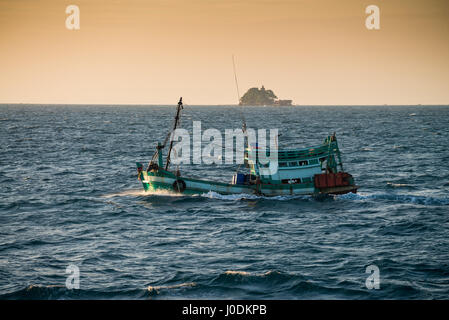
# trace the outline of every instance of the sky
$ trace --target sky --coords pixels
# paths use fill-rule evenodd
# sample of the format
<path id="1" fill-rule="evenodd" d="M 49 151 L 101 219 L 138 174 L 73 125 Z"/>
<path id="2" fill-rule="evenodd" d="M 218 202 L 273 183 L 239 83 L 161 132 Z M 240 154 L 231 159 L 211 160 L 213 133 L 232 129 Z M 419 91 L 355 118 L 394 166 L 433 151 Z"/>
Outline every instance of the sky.
<path id="1" fill-rule="evenodd" d="M 0 103 L 129 104 L 175 104 L 182 95 L 186 104 L 237 104 L 237 97 L 232 62 L 234 54 L 241 96 L 249 88 L 264 85 L 282 99 L 292 99 L 294 104 L 305 105 L 424 104 L 449 104 L 449 0 L 170 0 L 68 0 L 0 0 Z M 380 30 L 367 30 L 365 8 L 374 4 L 380 8 Z M 76 4 L 80 10 L 80 30 L 66 29 L 66 8 Z"/>

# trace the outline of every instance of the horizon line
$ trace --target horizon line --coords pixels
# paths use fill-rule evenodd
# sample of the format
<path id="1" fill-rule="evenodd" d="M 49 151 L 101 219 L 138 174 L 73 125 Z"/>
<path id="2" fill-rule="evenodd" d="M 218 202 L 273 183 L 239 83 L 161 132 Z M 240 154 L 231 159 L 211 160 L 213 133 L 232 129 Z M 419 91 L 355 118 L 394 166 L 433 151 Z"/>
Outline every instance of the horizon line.
<path id="1" fill-rule="evenodd" d="M 449 106 L 449 103 L 445 104 L 382 104 L 293 104 L 289 106 L 262 105 L 247 105 L 243 106 L 236 104 L 183 104 L 186 106 L 198 106 L 202 107 L 213 106 L 221 106 L 244 107 L 269 107 L 284 108 L 306 106 Z M 16 102 L 12 103 L 4 102 L 0 102 L 0 105 L 33 105 L 40 106 L 45 105 L 58 106 L 62 105 L 83 106 L 146 106 L 176 106 L 177 103 L 170 104 L 138 103 L 36 103 Z"/>

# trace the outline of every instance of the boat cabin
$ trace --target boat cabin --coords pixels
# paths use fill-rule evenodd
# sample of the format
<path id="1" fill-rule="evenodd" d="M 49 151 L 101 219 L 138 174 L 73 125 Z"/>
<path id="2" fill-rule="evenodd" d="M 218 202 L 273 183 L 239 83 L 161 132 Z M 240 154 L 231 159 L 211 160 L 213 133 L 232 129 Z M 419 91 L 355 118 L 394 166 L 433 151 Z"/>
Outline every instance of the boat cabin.
<path id="1" fill-rule="evenodd" d="M 233 183 L 238 184 L 255 183 L 258 178 L 261 184 L 288 184 L 313 183 L 315 175 L 323 173 L 337 173 L 337 165 L 342 166 L 338 144 L 335 136 L 328 136 L 322 145 L 310 148 L 298 149 L 294 149 L 272 150 L 277 153 L 277 157 L 270 157 L 270 150 L 253 147 L 247 148 L 245 154 L 245 162 L 250 169 L 250 175 L 234 176 Z"/>

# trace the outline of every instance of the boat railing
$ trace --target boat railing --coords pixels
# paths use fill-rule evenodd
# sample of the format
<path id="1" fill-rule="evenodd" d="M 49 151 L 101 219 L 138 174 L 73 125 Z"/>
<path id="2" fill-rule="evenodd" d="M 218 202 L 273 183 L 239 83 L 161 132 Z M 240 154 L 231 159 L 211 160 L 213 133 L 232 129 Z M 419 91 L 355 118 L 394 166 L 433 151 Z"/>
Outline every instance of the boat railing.
<path id="1" fill-rule="evenodd" d="M 336 141 L 329 144 L 312 147 L 303 149 L 276 149 L 278 161 L 282 161 L 297 160 L 306 159 L 315 157 L 326 156 L 332 151 L 338 149 Z M 263 156 L 270 156 L 270 148 L 262 149 L 257 149 L 247 148 L 245 152 L 245 158 L 249 160 L 250 154 L 253 158 L 259 156 L 260 153 Z"/>

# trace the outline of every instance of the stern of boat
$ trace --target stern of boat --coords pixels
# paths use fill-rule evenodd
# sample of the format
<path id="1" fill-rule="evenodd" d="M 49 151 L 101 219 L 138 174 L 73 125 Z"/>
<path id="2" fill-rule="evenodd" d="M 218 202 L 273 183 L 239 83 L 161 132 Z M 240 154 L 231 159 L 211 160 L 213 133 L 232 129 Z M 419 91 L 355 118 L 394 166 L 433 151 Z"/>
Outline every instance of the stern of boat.
<path id="1" fill-rule="evenodd" d="M 316 188 L 320 194 L 332 194 L 334 195 L 350 193 L 357 193 L 357 189 L 359 188 L 355 183 L 354 179 L 352 175 L 346 172 L 338 172 L 336 173 L 329 173 L 315 174 L 314 178 L 315 189 Z"/>

